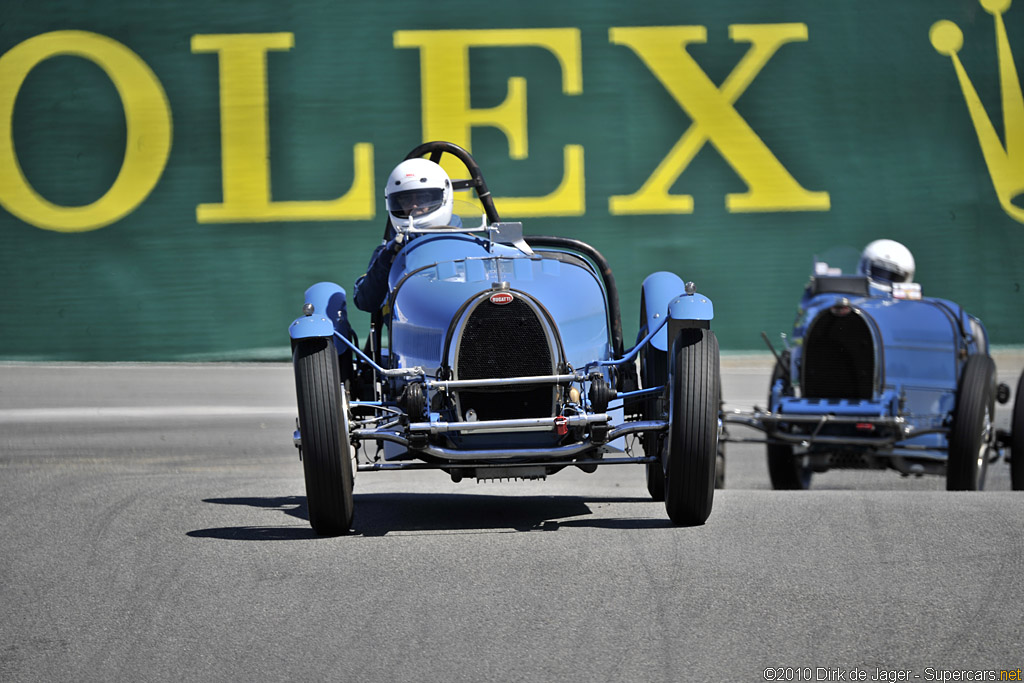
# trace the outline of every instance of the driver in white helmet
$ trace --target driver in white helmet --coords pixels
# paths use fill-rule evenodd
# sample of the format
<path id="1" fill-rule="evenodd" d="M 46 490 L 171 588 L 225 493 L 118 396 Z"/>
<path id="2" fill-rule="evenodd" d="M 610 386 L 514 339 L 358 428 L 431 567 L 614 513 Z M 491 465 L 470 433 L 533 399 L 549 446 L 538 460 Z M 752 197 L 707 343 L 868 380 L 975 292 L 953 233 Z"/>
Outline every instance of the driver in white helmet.
<path id="1" fill-rule="evenodd" d="M 440 165 L 422 158 L 404 160 L 392 171 L 387 181 L 385 192 L 386 209 L 389 215 L 389 238 L 376 248 L 371 257 L 367 272 L 355 282 L 354 299 L 358 308 L 371 313 L 381 307 L 388 294 L 388 275 L 395 256 L 406 239 L 412 239 L 416 234 L 406 234 L 408 229 L 452 226 L 461 228 L 461 220 L 453 212 L 453 188 L 450 178 Z"/>
<path id="2" fill-rule="evenodd" d="M 915 274 L 915 260 L 909 249 L 899 242 L 888 239 L 878 239 L 865 246 L 858 264 L 858 274 L 865 275 L 869 278 L 871 285 L 885 292 L 891 292 L 894 284 L 912 282 Z"/>

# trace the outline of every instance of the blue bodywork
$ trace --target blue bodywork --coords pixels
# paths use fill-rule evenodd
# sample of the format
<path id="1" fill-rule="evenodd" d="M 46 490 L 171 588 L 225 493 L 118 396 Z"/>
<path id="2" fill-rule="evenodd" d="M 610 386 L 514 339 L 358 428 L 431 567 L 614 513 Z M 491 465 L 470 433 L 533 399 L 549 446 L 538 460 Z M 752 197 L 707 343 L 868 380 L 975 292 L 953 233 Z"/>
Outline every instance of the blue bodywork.
<path id="1" fill-rule="evenodd" d="M 517 477 L 525 462 L 549 462 L 650 462 L 650 457 L 603 459 L 626 434 L 652 429 L 652 424 L 628 419 L 625 404 L 635 395 L 664 391 L 664 387 L 638 388 L 632 363 L 645 344 L 667 348 L 668 322 L 709 325 L 714 313 L 710 299 L 697 293 L 687 294 L 683 281 L 671 273 L 656 273 L 644 284 L 651 320 L 645 331 L 651 333 L 630 350 L 616 353 L 617 308 L 611 305 L 613 281 L 605 280 L 598 265 L 573 249 L 573 243 L 537 248 L 494 240 L 488 228 L 413 236 L 395 258 L 389 276 L 390 295 L 378 321 L 388 334 L 376 352 L 351 345 L 345 310 L 345 290 L 338 284 L 322 282 L 308 288 L 304 300 L 312 312 L 296 319 L 289 328 L 291 339 L 331 337 L 338 351 L 358 354 L 362 375 L 371 375 L 376 392 L 354 387 L 353 405 L 377 412 L 370 427 L 352 432 L 355 442 L 380 442 L 379 460 L 361 469 L 386 469 L 408 460 L 425 459 L 436 464 L 501 462 L 517 464 Z M 544 371 L 554 389 L 555 413 L 533 424 L 496 420 L 490 429 L 475 429 L 457 390 L 456 368 L 459 337 L 470 312 L 496 294 L 527 302 L 537 312 L 552 352 L 553 364 Z M 516 391 L 521 380 L 512 377 L 489 391 Z M 423 398 L 408 400 L 410 384 Z M 354 386 L 360 375 L 358 368 L 352 377 Z"/>
<path id="2" fill-rule="evenodd" d="M 310 312 L 294 320 L 289 327 L 289 335 L 292 340 L 319 337 L 335 337 L 348 338 L 350 334 L 347 312 L 346 292 L 341 286 L 330 282 L 321 282 L 313 285 L 306 290 L 304 297 L 304 309 Z M 334 344 L 340 353 L 345 350 L 344 344 L 338 338 Z M 306 309 L 309 305 L 312 309 Z"/>
<path id="3" fill-rule="evenodd" d="M 320 282 L 306 290 L 301 315 L 290 326 L 299 416 L 293 438 L 303 463 L 310 524 L 319 535 L 349 532 L 354 510 L 354 472 L 418 469 L 444 470 L 454 480 L 542 479 L 570 466 L 592 473 L 600 465 L 643 464 L 652 498 L 663 501 L 670 520 L 681 525 L 703 525 L 711 511 L 717 471 L 720 392 L 718 342 L 711 328 L 713 303 L 673 273 L 659 272 L 646 279 L 640 296 L 644 311 L 636 344 L 625 349 L 617 287 L 609 263 L 596 249 L 578 240 L 555 236 L 526 236 L 520 223 L 502 222 L 478 164 L 463 147 L 437 140 L 416 147 L 396 169 L 416 190 L 392 207 L 381 245 L 374 253 L 368 275 L 356 282 L 356 304 L 372 313 L 364 346 L 347 322 L 345 290 L 336 283 Z M 452 192 L 475 191 L 479 222 L 449 212 L 456 207 Z M 443 153 L 462 161 L 470 177 L 456 180 L 421 158 L 439 165 Z M 423 193 L 442 200 L 419 211 Z"/>
<path id="4" fill-rule="evenodd" d="M 473 187 L 485 211 L 483 220 L 463 218 L 461 227 L 406 228 L 388 275 L 389 294 L 382 309 L 374 314 L 365 346 L 357 346 L 347 321 L 345 289 L 335 283 L 319 282 L 305 292 L 303 313 L 288 329 L 294 347 L 307 340 L 330 339 L 341 358 L 340 375 L 351 409 L 348 431 L 362 471 L 413 468 L 440 468 L 457 478 L 538 478 L 571 464 L 589 471 L 598 464 L 638 463 L 661 466 L 658 455 L 623 453 L 626 434 L 665 433 L 671 424 L 664 414 L 652 415 L 639 407 L 656 395 L 668 395 L 665 375 L 641 388 L 636 371 L 637 358 L 647 347 L 665 353 L 672 335 L 685 326 L 709 329 L 714 310 L 711 301 L 673 273 L 658 272 L 645 279 L 642 295 L 647 313 L 636 345 L 624 350 L 617 289 L 606 260 L 588 244 L 565 238 L 524 236 L 521 224 L 501 222 L 479 170 L 467 152 L 447 143 L 426 143 L 409 157 L 440 151 L 454 153 L 469 169 L 472 179 L 452 181 L 455 191 Z M 302 436 L 296 431 L 295 442 L 301 448 Z M 389 224 L 386 239 L 395 234 Z"/>
<path id="5" fill-rule="evenodd" d="M 489 292 L 496 283 L 507 283 L 509 290 L 526 294 L 541 302 L 559 331 L 568 363 L 575 368 L 582 368 L 590 362 L 611 359 L 609 323 L 604 294 L 599 277 L 585 262 L 568 262 L 543 253 L 526 254 L 513 246 L 493 243 L 467 234 L 425 236 L 412 240 L 396 259 L 390 274 L 392 301 L 390 330 L 392 365 L 399 368 L 420 366 L 433 369 L 441 364 L 445 337 L 452 322 L 468 299 L 483 292 Z"/>
<path id="6" fill-rule="evenodd" d="M 711 321 L 713 317 L 713 304 L 707 297 L 695 292 L 691 295 L 686 295 L 686 284 L 674 273 L 659 271 L 648 276 L 642 284 L 643 317 L 641 330 L 657 330 L 651 341 L 651 346 L 658 351 L 667 352 L 669 348 L 669 334 L 667 325 L 660 325 L 666 317 L 678 320 Z"/>
<path id="7" fill-rule="evenodd" d="M 943 457 L 947 435 L 940 431 L 915 437 L 913 433 L 941 429 L 949 424 L 949 418 L 955 406 L 958 381 L 967 356 L 977 353 L 988 353 L 987 339 L 981 321 L 970 316 L 957 305 L 941 299 L 899 300 L 884 292 L 879 292 L 870 297 L 850 298 L 834 294 L 821 294 L 809 299 L 804 308 L 804 320 L 812 321 L 841 301 L 849 302 L 852 315 L 862 316 L 871 334 L 876 352 L 877 376 L 872 398 L 824 403 L 805 398 L 783 397 L 781 387 L 773 387 L 772 410 L 779 413 L 855 415 L 903 417 L 911 429 L 907 439 L 894 443 L 894 451 L 899 452 L 909 446 L 929 446 L 937 448 L 936 456 Z M 799 325 L 793 330 L 790 377 L 801 377 L 802 345 L 807 325 Z"/>
<path id="8" fill-rule="evenodd" d="M 797 447 L 811 470 L 820 472 L 833 468 L 893 468 L 905 474 L 944 474 L 954 413 L 967 358 L 989 354 L 987 335 L 982 322 L 951 301 L 920 296 L 920 288 L 881 288 L 865 277 L 818 275 L 811 280 L 799 305 L 797 318 L 772 380 L 766 411 L 725 413 L 724 421 L 752 426 L 767 433 L 767 442 Z"/>

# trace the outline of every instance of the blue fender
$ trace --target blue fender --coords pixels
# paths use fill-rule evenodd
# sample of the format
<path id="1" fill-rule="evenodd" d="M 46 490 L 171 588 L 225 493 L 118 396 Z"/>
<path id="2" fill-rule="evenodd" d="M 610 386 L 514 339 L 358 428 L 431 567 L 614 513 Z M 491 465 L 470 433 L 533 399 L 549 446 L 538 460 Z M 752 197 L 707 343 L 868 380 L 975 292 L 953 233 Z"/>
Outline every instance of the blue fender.
<path id="1" fill-rule="evenodd" d="M 691 295 L 683 294 L 673 299 L 668 306 L 668 313 L 671 320 L 698 321 L 710 321 L 714 317 L 712 301 L 705 296 L 696 292 Z"/>
<path id="2" fill-rule="evenodd" d="M 713 304 L 708 298 L 698 293 L 686 295 L 684 282 L 675 273 L 660 271 L 647 276 L 642 285 L 646 318 L 644 322 L 647 330 L 655 329 L 664 319 L 666 315 L 673 321 L 709 321 L 713 319 Z M 668 352 L 669 332 L 667 324 L 651 340 L 652 347 L 662 351 Z"/>
<path id="3" fill-rule="evenodd" d="M 934 299 L 949 310 L 951 314 L 959 319 L 959 329 L 966 334 L 961 343 L 967 348 L 967 355 L 982 354 L 989 354 L 989 348 L 988 333 L 983 323 L 976 317 L 967 313 L 962 307 L 955 303 L 944 299 Z"/>
<path id="4" fill-rule="evenodd" d="M 347 318 L 347 303 L 345 290 L 337 284 L 329 282 L 321 282 L 313 285 L 305 291 L 304 304 L 312 304 L 312 313 L 295 319 L 288 328 L 291 340 L 319 337 L 329 337 L 333 339 L 336 332 L 346 338 L 350 336 L 350 327 Z M 335 345 L 341 353 L 344 349 L 342 343 L 335 339 Z"/>
<path id="5" fill-rule="evenodd" d="M 670 302 L 684 292 L 684 283 L 675 273 L 660 271 L 650 275 L 643 281 L 642 288 L 646 319 L 643 322 L 647 331 L 654 329 L 663 321 L 668 312 L 668 307 Z M 668 340 L 667 327 L 663 327 L 652 339 L 650 344 L 656 349 L 668 352 Z"/>

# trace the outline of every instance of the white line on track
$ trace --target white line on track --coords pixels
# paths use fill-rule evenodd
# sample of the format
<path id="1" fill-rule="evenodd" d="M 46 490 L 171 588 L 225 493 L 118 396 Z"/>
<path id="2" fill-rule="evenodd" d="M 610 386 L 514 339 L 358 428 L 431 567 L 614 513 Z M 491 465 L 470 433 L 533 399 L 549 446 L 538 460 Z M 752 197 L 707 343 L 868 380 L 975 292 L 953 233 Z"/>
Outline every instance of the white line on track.
<path id="1" fill-rule="evenodd" d="M 53 408 L 0 409 L 0 424 L 8 424 L 36 422 L 85 421 L 98 420 L 141 419 L 213 418 L 234 417 L 265 417 L 294 416 L 298 411 L 293 407 L 206 406 L 167 406 L 165 407 L 77 407 Z"/>

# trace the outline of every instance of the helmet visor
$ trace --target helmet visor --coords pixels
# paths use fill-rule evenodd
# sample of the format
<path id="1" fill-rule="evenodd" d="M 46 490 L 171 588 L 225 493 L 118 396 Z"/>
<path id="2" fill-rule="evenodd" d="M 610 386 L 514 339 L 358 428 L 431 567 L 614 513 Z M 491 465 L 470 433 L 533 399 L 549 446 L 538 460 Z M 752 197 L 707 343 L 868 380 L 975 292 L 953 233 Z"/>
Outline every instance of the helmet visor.
<path id="1" fill-rule="evenodd" d="M 421 216 L 433 212 L 442 205 L 444 193 L 441 188 L 419 188 L 415 189 L 395 192 L 387 196 L 387 207 L 389 212 L 398 218 L 405 218 Z"/>
<path id="2" fill-rule="evenodd" d="M 883 264 L 874 263 L 870 265 L 869 275 L 872 279 L 877 280 L 891 282 L 903 282 L 907 280 L 906 273 Z"/>

